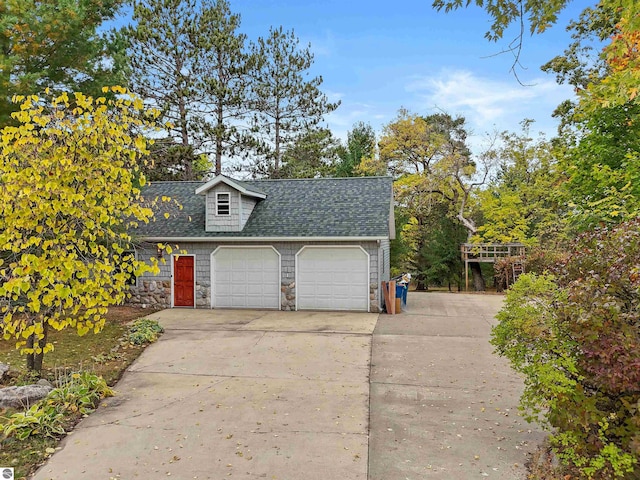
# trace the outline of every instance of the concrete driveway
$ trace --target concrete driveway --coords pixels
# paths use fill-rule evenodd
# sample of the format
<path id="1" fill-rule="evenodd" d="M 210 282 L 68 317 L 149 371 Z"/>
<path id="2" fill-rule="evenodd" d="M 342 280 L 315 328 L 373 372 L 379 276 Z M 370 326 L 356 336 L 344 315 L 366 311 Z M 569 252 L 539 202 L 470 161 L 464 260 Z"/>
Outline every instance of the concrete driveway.
<path id="1" fill-rule="evenodd" d="M 117 396 L 108 400 L 63 442 L 62 447 L 35 475 L 35 479 L 96 480 L 117 478 L 153 480 L 163 478 L 190 479 L 367 479 L 369 366 L 371 337 L 378 316 L 374 314 L 173 309 L 151 315 L 162 323 L 166 330 L 160 341 L 148 348 L 117 385 Z"/>
<path id="2" fill-rule="evenodd" d="M 517 407 L 523 380 L 513 372 L 505 361 L 492 353 L 493 349 L 489 342 L 491 326 L 496 323 L 494 316 L 502 305 L 503 297 L 489 294 L 411 293 L 407 312 L 399 316 L 381 315 L 374 333 L 371 378 L 370 463 L 369 480 L 416 480 L 430 478 L 463 480 L 484 478 L 507 480 L 527 478 L 524 466 L 528 454 L 544 439 L 544 434 L 519 416 Z"/>
<path id="3" fill-rule="evenodd" d="M 408 312 L 396 316 L 349 313 L 285 312 L 173 309 L 151 315 L 163 324 L 167 332 L 135 362 L 117 386 L 118 396 L 108 400 L 67 437 L 60 450 L 34 475 L 36 480 L 182 479 L 395 480 L 438 478 L 445 480 L 490 479 L 524 479 L 526 455 L 543 439 L 543 434 L 518 416 L 517 405 L 523 382 L 504 361 L 494 355 L 488 341 L 493 318 L 503 301 L 501 296 L 410 292 Z"/>

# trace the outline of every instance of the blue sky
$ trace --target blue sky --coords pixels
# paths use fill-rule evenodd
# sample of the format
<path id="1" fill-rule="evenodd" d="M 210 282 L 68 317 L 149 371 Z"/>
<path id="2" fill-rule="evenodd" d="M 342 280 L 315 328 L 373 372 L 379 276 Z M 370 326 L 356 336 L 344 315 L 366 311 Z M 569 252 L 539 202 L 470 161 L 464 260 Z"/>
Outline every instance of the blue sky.
<path id="1" fill-rule="evenodd" d="M 510 71 L 513 61 L 511 53 L 499 54 L 517 35 L 516 29 L 507 30 L 503 40 L 496 43 L 487 41 L 484 36 L 490 25 L 490 17 L 477 6 L 450 12 L 438 12 L 431 7 L 432 0 L 229 0 L 233 11 L 241 15 L 241 31 L 254 41 L 260 36 L 267 36 L 271 26 L 294 30 L 303 45 L 310 44 L 316 60 L 309 75 L 321 75 L 324 80 L 322 88 L 332 101 L 341 100 L 341 106 L 327 117 L 327 124 L 338 138 L 344 139 L 356 121 L 369 122 L 379 135 L 384 125 L 394 120 L 401 106 L 422 116 L 441 111 L 467 118 L 472 149 L 478 154 L 488 134 L 504 130 L 517 131 L 523 118 L 535 119 L 532 133 L 543 132 L 550 138 L 555 132 L 558 122 L 550 115 L 560 102 L 573 96 L 572 87 L 556 85 L 555 77 L 541 71 L 540 66 L 562 52 L 570 42 L 570 34 L 564 29 L 571 19 L 576 19 L 582 10 L 596 2 L 573 0 L 560 16 L 558 23 L 541 35 L 525 35 L 521 63 L 523 68 L 517 70 L 522 86 Z M 127 23 L 128 8 L 119 22 Z"/>
<path id="2" fill-rule="evenodd" d="M 581 10 L 592 2 L 576 1 L 562 14 L 558 24 L 540 36 L 526 36 L 521 61 L 526 70 L 518 69 L 519 78 L 528 86 L 522 86 L 509 71 L 514 58 L 509 54 L 497 55 L 515 37 L 516 31 L 507 31 L 504 42 L 492 43 L 483 38 L 491 19 L 481 10 L 474 7 L 446 13 L 434 11 L 429 0 L 362 1 L 358 0 L 231 0 L 231 9 L 242 16 L 241 30 L 253 39 L 266 34 L 271 25 L 294 30 L 303 43 L 310 43 L 316 58 L 312 73 L 324 76 L 323 90 L 334 100 L 341 99 L 342 105 L 327 118 L 329 126 L 341 139 L 357 120 L 369 122 L 377 132 L 394 119 L 400 106 L 424 116 L 440 110 L 466 117 L 473 135 L 472 145 L 479 146 L 486 133 L 495 130 L 518 130 L 521 119 L 530 118 L 537 120 L 533 130 L 553 134 L 557 124 L 550 114 L 560 102 L 573 94 L 571 88 L 556 85 L 554 76 L 545 74 L 538 67 L 564 50 L 571 40 L 565 29 L 569 19 L 576 18 Z"/>

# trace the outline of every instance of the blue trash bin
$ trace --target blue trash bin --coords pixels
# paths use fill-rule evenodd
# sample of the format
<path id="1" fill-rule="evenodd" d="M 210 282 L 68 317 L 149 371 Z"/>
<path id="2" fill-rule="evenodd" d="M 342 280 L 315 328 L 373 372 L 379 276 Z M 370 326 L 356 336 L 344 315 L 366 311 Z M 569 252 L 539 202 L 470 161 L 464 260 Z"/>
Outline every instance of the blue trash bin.
<path id="1" fill-rule="evenodd" d="M 396 284 L 396 298 L 400 298 L 402 303 L 402 308 L 406 307 L 407 300 L 408 284 Z"/>

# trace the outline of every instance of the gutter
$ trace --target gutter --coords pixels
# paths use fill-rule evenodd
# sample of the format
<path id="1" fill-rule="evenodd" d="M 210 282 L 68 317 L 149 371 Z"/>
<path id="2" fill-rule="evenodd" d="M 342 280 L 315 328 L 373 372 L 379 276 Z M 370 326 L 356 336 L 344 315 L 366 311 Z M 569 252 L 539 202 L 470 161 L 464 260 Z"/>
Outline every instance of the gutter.
<path id="1" fill-rule="evenodd" d="M 353 237 L 144 237 L 140 240 L 147 242 L 174 242 L 178 243 L 191 242 L 214 242 L 218 243 L 231 242 L 250 242 L 254 243 L 267 242 L 308 242 L 312 241 L 319 242 L 328 242 L 343 241 L 347 242 L 366 241 L 379 241 L 389 238 L 386 236 L 355 236 Z"/>

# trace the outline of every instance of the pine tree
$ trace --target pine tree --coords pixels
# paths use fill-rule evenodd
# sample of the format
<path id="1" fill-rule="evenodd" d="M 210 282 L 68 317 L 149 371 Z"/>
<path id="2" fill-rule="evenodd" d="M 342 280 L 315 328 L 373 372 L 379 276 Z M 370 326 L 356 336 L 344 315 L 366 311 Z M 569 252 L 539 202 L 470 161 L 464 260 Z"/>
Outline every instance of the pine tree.
<path id="1" fill-rule="evenodd" d="M 254 110 L 253 126 L 257 135 L 258 143 L 262 145 L 263 160 L 273 176 L 278 176 L 283 153 L 287 146 L 291 145 L 301 132 L 310 130 L 321 122 L 324 115 L 336 109 L 340 103 L 330 103 L 327 97 L 319 88 L 323 81 L 321 75 L 308 79 L 309 70 L 313 63 L 314 57 L 310 50 L 310 44 L 305 48 L 299 48 L 299 40 L 293 31 L 285 31 L 281 28 L 271 28 L 268 38 L 259 38 L 257 44 L 253 45 L 252 52 L 255 62 L 254 76 L 252 84 L 252 106 Z"/>
<path id="2" fill-rule="evenodd" d="M 239 121 L 245 117 L 250 108 L 247 96 L 249 85 L 248 71 L 253 58 L 245 51 L 246 35 L 236 32 L 240 25 L 240 16 L 231 12 L 229 4 L 226 0 L 218 0 L 213 4 L 207 2 L 203 4 L 203 10 L 198 23 L 198 32 L 203 33 L 198 38 L 203 64 L 203 80 L 206 97 L 207 114 L 210 121 L 203 124 L 203 130 L 207 138 L 211 143 L 211 149 L 214 155 L 215 175 L 222 173 L 222 156 L 237 154 L 244 145 L 245 137 L 239 127 Z"/>
<path id="3" fill-rule="evenodd" d="M 247 113 L 249 106 L 247 99 L 249 56 L 245 51 L 246 36 L 237 32 L 240 25 L 240 16 L 232 13 L 227 0 L 140 0 L 135 4 L 134 15 L 137 25 L 129 30 L 132 79 L 132 89 L 163 112 L 163 119 L 169 123 L 168 136 L 185 149 L 195 153 L 212 155 L 215 163 L 215 174 L 221 174 L 223 157 L 236 153 L 242 141 L 242 134 L 238 130 L 239 120 Z M 189 159 L 198 158 L 191 155 L 179 156 L 185 163 L 175 166 L 184 171 L 185 179 L 192 179 L 199 176 Z"/>
<path id="4" fill-rule="evenodd" d="M 6 0 L 0 2 L 0 93 L 0 127 L 13 123 L 11 114 L 17 107 L 10 99 L 15 95 L 42 94 L 47 87 L 53 93 L 80 91 L 94 95 L 99 94 L 102 86 L 122 84 L 121 65 L 116 59 L 117 42 L 112 32 L 98 33 L 98 28 L 106 21 L 114 17 L 123 0 L 71 0 L 63 2 L 56 0 Z"/>
<path id="5" fill-rule="evenodd" d="M 199 130 L 204 118 L 202 107 L 204 91 L 202 79 L 202 64 L 199 56 L 196 0 L 142 0 L 135 3 L 133 18 L 137 25 L 128 29 L 130 66 L 131 70 L 131 89 L 152 106 L 160 110 L 167 129 L 168 136 L 185 149 L 198 151 L 204 143 L 203 138 Z M 184 165 L 184 179 L 194 180 L 193 167 L 188 159 Z"/>

